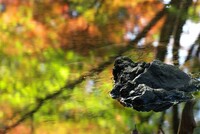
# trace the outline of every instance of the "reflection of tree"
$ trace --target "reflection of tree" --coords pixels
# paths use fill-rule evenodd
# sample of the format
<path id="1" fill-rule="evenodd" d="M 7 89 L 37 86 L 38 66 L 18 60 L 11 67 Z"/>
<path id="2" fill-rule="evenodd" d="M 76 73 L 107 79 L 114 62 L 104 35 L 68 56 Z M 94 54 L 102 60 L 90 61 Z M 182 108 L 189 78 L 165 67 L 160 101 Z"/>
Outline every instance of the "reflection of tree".
<path id="1" fill-rule="evenodd" d="M 157 53 L 156 57 L 161 60 L 164 61 L 166 54 L 167 50 L 167 46 L 170 42 L 170 39 L 173 39 L 172 43 L 173 47 L 173 58 L 176 62 L 177 61 L 178 55 L 178 51 L 180 44 L 180 37 L 182 32 L 182 28 L 187 18 L 187 14 L 189 6 L 192 4 L 192 0 L 185 0 L 181 1 L 177 0 L 172 0 L 170 4 L 170 8 L 168 8 L 166 18 L 162 28 L 160 38 L 159 45 L 157 49 Z M 173 127 L 173 133 L 176 134 L 178 131 L 179 120 L 178 115 L 178 105 L 175 105 L 172 110 L 173 112 L 173 121 L 172 119 Z M 182 128 L 184 123 L 187 119 L 184 118 L 188 118 L 186 116 L 182 116 L 181 124 L 180 128 Z M 183 114 L 186 114 L 188 109 L 185 108 Z M 188 103 L 186 103 L 185 107 L 187 107 Z M 185 127 L 186 130 L 188 126 L 184 126 Z M 193 116 L 190 116 L 190 118 L 193 118 Z M 192 113 L 190 112 L 188 111 L 188 113 Z"/>
<path id="2" fill-rule="evenodd" d="M 29 106 L 29 110 L 27 110 L 23 115 L 22 113 L 20 117 L 18 116 L 14 117 L 13 120 L 12 124 L 5 124 L 8 126 L 5 126 L 5 131 L 7 131 L 13 128 L 23 122 L 29 118 L 32 118 L 35 113 L 39 111 L 42 106 L 49 100 L 53 100 L 67 89 L 71 89 L 72 90 L 75 86 L 79 84 L 85 80 L 85 77 L 89 77 L 93 75 L 93 74 L 97 74 L 103 71 L 106 67 L 112 63 L 115 58 L 116 57 L 133 48 L 133 44 L 137 43 L 140 39 L 146 36 L 146 35 L 153 26 L 157 23 L 159 19 L 163 17 L 164 14 L 166 14 L 166 8 L 164 8 L 164 9 L 157 13 L 157 14 L 148 24 L 143 30 L 143 31 L 139 33 L 135 39 L 136 40 L 131 41 L 128 46 L 120 48 L 118 53 L 115 56 L 111 57 L 106 61 L 100 64 L 98 67 L 88 71 L 88 73 L 84 74 L 74 81 L 66 83 L 63 87 L 59 89 L 55 92 L 47 95 L 45 97 L 37 99 L 35 102 L 34 106 Z M 171 20 L 170 17 L 167 17 L 166 22 L 168 18 L 169 19 L 163 27 L 163 29 L 161 33 L 161 38 L 161 40 L 168 42 L 171 34 L 174 33 L 173 30 L 175 28 L 167 28 L 164 26 L 169 26 Z M 95 0 L 93 4 L 92 2 L 89 6 L 85 5 L 88 9 L 95 7 L 96 4 L 99 3 L 95 13 L 97 16 L 100 11 L 102 11 L 100 9 L 104 0 Z M 75 34 L 79 33 L 81 37 L 81 35 L 89 36 L 88 35 L 87 31 L 84 30 L 88 30 L 88 23 L 86 27 L 86 28 L 82 30 L 83 31 L 77 31 L 77 33 L 73 33 Z M 158 129 L 162 130 L 162 125 L 164 118 L 165 113 L 163 113 L 159 124 L 161 124 Z M 89 40 L 85 41 L 85 37 L 80 38 L 82 39 L 81 41 L 87 44 L 88 43 L 94 44 L 97 46 L 94 41 L 94 43 Z M 34 14 L 35 19 L 41 20 L 41 22 L 44 21 L 43 18 L 36 18 L 39 17 L 43 17 L 41 16 L 36 16 L 39 14 L 35 13 L 37 14 Z M 178 21 L 175 21 L 173 24 L 177 24 L 176 28 L 175 29 L 178 29 Z M 181 17 L 181 13 L 178 13 L 179 18 L 183 18 Z M 176 20 L 176 15 L 172 15 L 173 16 Z M 175 1 L 179 4 L 183 2 L 181 2 Z M 40 6 L 42 6 L 42 3 L 39 3 Z M 83 51 L 82 47 L 81 50 L 79 47 L 80 51 Z M 177 32 L 174 32 L 177 34 L 181 31 Z M 108 32 L 106 32 L 106 34 L 111 34 Z M 168 16 L 170 16 L 171 15 L 169 12 Z M 63 36 L 64 39 L 67 36 Z M 79 43 L 80 41 L 81 40 L 76 41 Z M 52 7 L 48 7 L 48 9 L 50 8 Z M 68 36 L 71 37 L 75 35 L 73 35 L 72 36 Z M 35 12 L 37 9 L 36 7 Z M 45 13 L 49 14 L 48 12 Z M 176 38 L 175 33 L 174 35 Z M 81 45 L 84 46 L 85 44 Z M 168 32 L 165 31 L 169 30 L 168 31 Z M 70 34 L 72 34 L 71 31 Z M 166 38 L 164 39 L 162 39 L 162 38 Z M 70 43 L 73 44 L 73 43 L 74 42 Z M 163 45 L 166 46 L 166 45 L 167 44 Z"/>
<path id="3" fill-rule="evenodd" d="M 192 134 L 194 130 L 195 126 L 196 128 L 196 123 L 194 119 L 193 110 L 193 108 L 196 102 L 194 100 L 190 101 L 186 102 L 186 103 L 182 112 L 182 115 L 180 124 L 178 134 Z"/>
<path id="4" fill-rule="evenodd" d="M 176 61 L 178 57 L 177 56 L 178 52 L 177 52 L 180 45 L 179 40 L 180 40 L 180 36 L 182 32 L 182 28 L 187 18 L 187 12 L 189 7 L 192 3 L 192 0 L 185 0 L 181 1 L 177 0 L 172 0 L 170 4 L 170 8 L 168 8 L 167 12 L 166 19 L 161 30 L 160 40 L 159 41 L 160 45 L 158 47 L 158 52 L 156 56 L 157 58 L 163 61 L 165 59 L 166 53 L 166 49 L 167 45 L 170 41 L 170 39 L 172 39 L 174 40 L 173 45 L 174 43 L 174 57 Z"/>
<path id="5" fill-rule="evenodd" d="M 177 17 L 175 22 L 176 22 L 173 33 L 174 43 L 174 60 L 177 60 L 178 56 L 178 50 L 180 46 L 180 39 L 182 31 L 182 28 L 186 21 L 188 15 L 187 11 L 188 13 L 188 8 L 191 6 L 192 2 L 192 0 L 184 0 L 179 3 L 179 7 L 176 8 L 179 9 L 178 14 L 177 12 Z"/>
<path id="6" fill-rule="evenodd" d="M 200 34 L 197 39 L 190 49 L 186 60 L 190 60 L 189 59 L 196 56 L 197 58 L 199 54 L 200 56 Z"/>
<path id="7" fill-rule="evenodd" d="M 34 114 L 49 100 L 55 99 L 58 96 L 62 93 L 67 89 L 68 89 L 72 90 L 75 86 L 87 79 L 84 78 L 90 77 L 95 74 L 99 74 L 100 73 L 108 66 L 113 63 L 114 59 L 129 50 L 132 49 L 134 43 L 136 43 L 142 38 L 146 36 L 146 35 L 153 26 L 163 17 L 166 12 L 165 13 L 166 9 L 165 6 L 161 11 L 156 14 L 155 16 L 148 24 L 137 36 L 135 39 L 136 40 L 131 41 L 126 47 L 119 48 L 119 52 L 114 56 L 111 57 L 106 61 L 102 63 L 96 68 L 94 68 L 88 71 L 88 73 L 82 75 L 77 79 L 73 81 L 69 82 L 68 82 L 61 88 L 55 92 L 47 95 L 46 96 L 42 98 L 38 98 L 35 103 L 35 106 L 31 108 L 32 109 L 28 111 L 20 117 L 13 117 L 11 122 L 14 122 L 11 124 L 7 124 L 5 125 L 3 130 L 0 130 L 0 132 L 5 133 L 13 128 L 17 126 L 23 122 L 27 119 L 33 117 Z"/>
<path id="8" fill-rule="evenodd" d="M 31 110 L 26 113 L 19 119 L 14 123 L 10 125 L 6 126 L 5 127 L 3 131 L 6 133 L 9 130 L 15 127 L 21 123 L 25 120 L 32 117 L 34 114 L 35 113 L 49 100 L 51 100 L 55 98 L 62 93 L 67 89 L 72 89 L 77 85 L 84 81 L 86 79 L 84 78 L 90 77 L 94 74 L 97 74 L 103 71 L 103 69 L 107 67 L 107 66 L 111 64 L 115 57 L 111 57 L 110 60 L 105 62 L 101 64 L 96 68 L 91 69 L 88 73 L 81 76 L 77 79 L 71 82 L 66 83 L 66 85 L 61 88 L 57 91 L 53 93 L 49 94 L 43 98 L 38 98 L 36 102 L 35 107 L 31 109 Z"/>

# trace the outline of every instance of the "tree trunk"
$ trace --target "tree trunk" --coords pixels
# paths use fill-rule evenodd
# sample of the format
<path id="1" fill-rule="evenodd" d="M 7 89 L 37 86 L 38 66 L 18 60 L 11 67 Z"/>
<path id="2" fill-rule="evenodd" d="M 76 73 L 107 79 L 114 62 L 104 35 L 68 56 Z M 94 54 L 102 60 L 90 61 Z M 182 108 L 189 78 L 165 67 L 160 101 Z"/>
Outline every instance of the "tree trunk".
<path id="1" fill-rule="evenodd" d="M 164 62 L 167 50 L 167 45 L 168 45 L 171 38 L 175 39 L 174 40 L 173 49 L 173 60 L 176 61 L 177 61 L 178 57 L 178 51 L 180 44 L 180 37 L 182 32 L 182 28 L 187 18 L 187 12 L 189 7 L 192 3 L 192 0 L 172 0 L 170 4 L 171 8 L 168 8 L 167 13 L 166 19 L 161 30 L 160 38 L 159 42 L 159 46 L 157 48 L 156 58 Z M 179 121 L 178 112 L 178 105 L 175 105 L 172 109 L 173 115 L 172 119 L 173 133 L 176 134 L 177 134 L 178 130 Z M 179 63 L 177 62 L 173 62 L 177 65 Z"/>
<path id="2" fill-rule="evenodd" d="M 194 106 L 196 101 L 193 100 L 191 101 L 186 102 L 186 103 L 183 110 L 181 120 L 179 127 L 179 129 L 178 134 L 193 134 L 194 128 L 196 127 L 196 123 L 194 119 L 193 110 L 193 106 Z"/>
<path id="3" fill-rule="evenodd" d="M 157 48 L 156 58 L 162 61 L 164 61 L 166 54 L 167 46 L 171 37 L 173 32 L 174 26 L 175 21 L 173 20 L 176 20 L 176 14 L 175 12 L 170 9 L 172 8 L 168 8 L 167 11 L 167 13 L 165 21 L 161 30 L 160 38 L 159 42 L 159 46 Z M 178 6 L 181 1 L 177 0 L 172 0 L 170 4 L 171 4 L 171 7 L 175 8 L 177 11 L 178 7 Z"/>
<path id="4" fill-rule="evenodd" d="M 178 112 L 178 105 L 174 105 L 172 109 L 173 113 L 172 117 L 173 121 L 172 119 L 173 131 L 174 132 L 172 133 L 177 134 L 178 130 L 179 121 Z"/>
<path id="5" fill-rule="evenodd" d="M 178 6 L 179 9 L 177 14 L 176 16 L 173 33 L 174 40 L 173 53 L 173 59 L 176 61 L 178 58 L 178 51 L 180 47 L 180 39 L 182 31 L 182 28 L 185 23 L 187 19 L 188 13 L 187 13 L 189 8 L 192 4 L 192 0 L 182 0 Z"/>

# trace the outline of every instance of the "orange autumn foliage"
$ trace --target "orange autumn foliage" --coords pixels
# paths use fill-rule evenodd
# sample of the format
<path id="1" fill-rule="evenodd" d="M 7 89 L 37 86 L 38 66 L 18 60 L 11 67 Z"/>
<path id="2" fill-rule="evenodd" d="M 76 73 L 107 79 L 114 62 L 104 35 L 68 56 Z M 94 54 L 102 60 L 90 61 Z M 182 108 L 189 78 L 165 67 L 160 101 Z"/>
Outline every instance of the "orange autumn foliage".
<path id="1" fill-rule="evenodd" d="M 95 22 L 88 21 L 82 14 L 77 17 L 71 17 L 69 14 L 71 9 L 69 3 L 57 2 L 52 1 L 48 0 L 43 1 L 40 5 L 35 4 L 32 2 L 27 2 L 16 0 L 14 1 L 4 1 L 7 5 L 7 9 L 1 17 L 4 18 L 4 23 L 19 23 L 25 30 L 15 37 L 13 39 L 21 42 L 23 46 L 23 50 L 31 53 L 40 52 L 49 47 L 60 47 L 66 49 L 74 49 L 82 53 L 82 51 L 89 51 L 84 48 L 88 47 L 91 48 L 97 46 L 102 45 L 104 40 L 106 40 L 111 43 L 118 44 L 124 41 L 122 33 L 132 30 L 136 25 L 140 27 L 140 32 L 154 16 L 156 12 L 160 10 L 164 6 L 160 2 L 152 0 L 148 1 L 135 1 L 131 0 L 125 1 L 118 0 L 110 1 L 104 1 L 102 4 L 102 8 L 98 10 L 100 15 L 105 12 L 109 16 L 107 22 L 103 29 Z M 22 17 L 18 12 L 18 11 L 21 6 L 26 6 L 31 7 L 27 10 L 32 10 L 32 18 L 31 18 L 25 22 L 21 21 Z M 129 16 L 122 21 L 118 20 L 117 16 L 113 17 L 113 16 L 121 7 L 125 8 Z M 17 54 L 17 49 L 14 44 L 10 45 L 5 49 L 6 53 L 10 53 Z M 159 32 L 159 28 L 162 24 L 162 22 L 158 22 L 160 23 L 150 30 L 149 34 L 151 37 L 154 33 Z M 57 42 L 57 44 L 52 44 L 53 40 Z M 44 18 L 49 18 L 48 21 Z M 41 8 L 36 8 L 38 6 Z M 44 10 L 48 10 L 47 12 Z M 7 40 L 5 36 L 5 40 Z M 93 10 L 90 11 L 93 12 Z"/>

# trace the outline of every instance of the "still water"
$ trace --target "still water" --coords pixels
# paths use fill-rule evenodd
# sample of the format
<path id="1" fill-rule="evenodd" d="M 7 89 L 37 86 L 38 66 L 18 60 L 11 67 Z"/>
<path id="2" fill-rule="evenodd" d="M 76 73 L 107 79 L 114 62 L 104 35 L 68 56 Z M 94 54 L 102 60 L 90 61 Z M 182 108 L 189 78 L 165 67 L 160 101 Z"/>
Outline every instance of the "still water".
<path id="1" fill-rule="evenodd" d="M 83 3 L 82 1 L 56 2 L 46 0 L 42 2 L 37 1 L 23 2 L 0 1 L 0 18 L 2 22 L 0 25 L 2 42 L 0 45 L 1 56 L 0 77 L 1 82 L 0 87 L 1 98 L 0 101 L 0 128 L 13 134 L 20 133 L 52 134 L 56 133 L 63 134 L 92 134 L 96 133 L 101 134 L 129 134 L 134 130 L 142 134 L 161 133 L 171 134 L 174 130 L 173 125 L 178 125 L 173 119 L 174 113 L 172 108 L 162 112 L 139 112 L 133 109 L 124 107 L 115 100 L 111 98 L 109 94 L 114 84 L 112 71 L 115 58 L 119 56 L 127 56 L 136 62 L 151 62 L 156 59 L 158 54 L 165 56 L 162 61 L 168 64 L 173 64 L 185 72 L 200 80 L 200 61 L 199 42 L 200 28 L 199 11 L 195 8 L 191 7 L 192 12 L 199 17 L 190 15 L 186 20 L 183 26 L 179 27 L 182 31 L 179 42 L 179 47 L 174 51 L 176 40 L 174 36 L 176 32 L 169 36 L 166 42 L 161 42 L 161 29 L 164 27 L 165 17 L 162 17 L 158 20 L 148 29 L 146 33 L 138 37 L 155 16 L 170 1 L 138 1 L 130 0 L 126 2 L 116 0 L 111 3 L 108 1 L 98 0 L 94 2 Z M 193 93 L 197 104 L 193 107 L 194 117 L 198 127 L 200 123 L 200 112 L 199 93 Z M 178 104 L 177 119 L 180 119 L 185 103 Z M 166 8 L 170 9 L 173 5 L 167 5 Z M 13 12 L 19 13 L 13 18 Z M 166 25 L 171 26 L 172 21 Z M 194 5 L 199 6 L 194 0 Z M 164 45 L 162 49 L 157 48 Z M 178 53 L 178 57 L 174 56 Z"/>

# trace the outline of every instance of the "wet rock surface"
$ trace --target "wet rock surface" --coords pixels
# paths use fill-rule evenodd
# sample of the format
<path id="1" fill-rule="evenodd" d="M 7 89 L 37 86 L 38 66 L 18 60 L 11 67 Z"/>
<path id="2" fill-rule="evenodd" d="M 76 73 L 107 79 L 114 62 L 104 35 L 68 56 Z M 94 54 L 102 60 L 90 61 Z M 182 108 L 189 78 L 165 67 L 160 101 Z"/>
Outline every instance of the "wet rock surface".
<path id="1" fill-rule="evenodd" d="M 192 78 L 188 75 L 174 66 L 163 63 L 161 61 L 155 60 L 151 63 L 139 62 L 136 63 L 127 57 L 118 57 L 115 61 L 113 70 L 114 82 L 114 86 L 110 94 L 112 98 L 116 99 L 123 105 L 127 107 L 131 107 L 138 111 L 150 111 L 152 110 L 157 112 L 162 111 L 167 109 L 173 105 L 178 103 L 187 101 L 192 99 L 192 93 L 200 89 L 200 82 L 196 79 Z"/>

